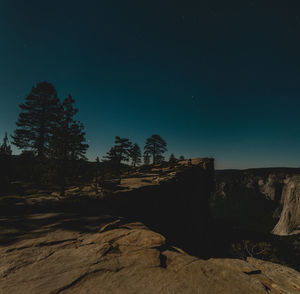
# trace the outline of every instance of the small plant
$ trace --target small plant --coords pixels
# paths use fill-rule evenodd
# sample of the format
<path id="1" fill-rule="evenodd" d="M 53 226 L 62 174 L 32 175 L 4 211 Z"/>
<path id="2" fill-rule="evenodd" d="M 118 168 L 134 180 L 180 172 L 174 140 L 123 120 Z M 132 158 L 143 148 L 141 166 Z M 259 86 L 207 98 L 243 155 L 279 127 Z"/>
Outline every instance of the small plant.
<path id="1" fill-rule="evenodd" d="M 235 257 L 240 258 L 245 260 L 248 257 L 252 257 L 265 260 L 272 260 L 277 259 L 275 256 L 275 251 L 276 251 L 270 243 L 264 241 L 258 242 L 256 242 L 248 240 L 242 240 L 231 245 L 231 254 Z"/>

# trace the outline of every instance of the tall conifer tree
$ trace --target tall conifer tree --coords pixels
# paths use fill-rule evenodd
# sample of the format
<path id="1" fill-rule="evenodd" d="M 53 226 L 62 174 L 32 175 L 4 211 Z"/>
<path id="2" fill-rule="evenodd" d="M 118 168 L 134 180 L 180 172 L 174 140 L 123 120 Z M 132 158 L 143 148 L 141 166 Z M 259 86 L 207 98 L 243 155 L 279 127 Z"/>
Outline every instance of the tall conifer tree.
<path id="1" fill-rule="evenodd" d="M 132 163 L 133 167 L 134 167 L 139 164 L 141 163 L 141 150 L 138 144 L 135 143 L 130 150 L 130 156 Z"/>
<path id="2" fill-rule="evenodd" d="M 129 140 L 128 138 L 121 138 L 118 136 L 116 136 L 115 139 L 115 146 L 114 146 L 118 156 L 118 161 L 119 165 L 122 161 L 128 161 L 130 156 L 130 152 L 132 144 Z"/>
<path id="3" fill-rule="evenodd" d="M 119 155 L 116 149 L 117 149 L 116 146 L 112 146 L 114 147 L 111 147 L 109 151 L 106 154 L 106 156 L 104 156 L 104 159 L 110 162 L 111 164 L 116 165 L 119 163 Z"/>
<path id="4" fill-rule="evenodd" d="M 163 153 L 167 151 L 167 147 L 166 149 L 167 144 L 159 135 L 155 134 L 146 140 L 146 143 L 144 149 L 145 150 L 144 153 L 151 154 L 152 156 L 153 161 L 153 165 L 163 160 Z"/>
<path id="5" fill-rule="evenodd" d="M 145 165 L 149 165 L 150 163 L 150 154 L 148 152 L 144 152 L 143 156 L 143 160 Z"/>
<path id="6" fill-rule="evenodd" d="M 61 188 L 61 194 L 64 195 L 64 192 L 67 178 L 70 174 L 70 168 L 72 168 L 74 162 L 81 159 L 86 159 L 85 155 L 86 151 L 89 146 L 86 143 L 84 128 L 80 122 L 75 120 L 74 116 L 79 111 L 73 105 L 75 101 L 70 94 L 62 103 L 59 110 L 56 123 L 52 130 L 52 137 L 50 143 L 50 151 L 51 157 L 56 163 L 56 170 L 59 177 L 60 184 Z"/>
<path id="7" fill-rule="evenodd" d="M 115 144 L 110 150 L 107 154 L 105 158 L 115 164 L 120 165 L 122 161 L 127 161 L 129 160 L 132 143 L 130 142 L 128 138 L 121 138 L 118 136 L 116 136 L 115 139 Z"/>
<path id="8" fill-rule="evenodd" d="M 34 87 L 26 98 L 24 103 L 20 105 L 21 111 L 17 123 L 17 128 L 14 133 L 12 143 L 21 149 L 34 151 L 38 158 L 42 158 L 46 156 L 48 152 L 49 143 L 51 135 L 51 130 L 56 118 L 58 111 L 58 99 L 56 89 L 51 83 L 45 82 L 40 82 Z"/>

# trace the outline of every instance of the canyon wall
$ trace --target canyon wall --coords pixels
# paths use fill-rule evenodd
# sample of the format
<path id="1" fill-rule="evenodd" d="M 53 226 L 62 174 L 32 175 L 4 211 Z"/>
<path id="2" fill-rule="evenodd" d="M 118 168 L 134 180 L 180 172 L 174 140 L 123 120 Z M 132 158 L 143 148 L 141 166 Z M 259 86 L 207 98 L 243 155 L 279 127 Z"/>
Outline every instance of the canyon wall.
<path id="1" fill-rule="evenodd" d="M 271 169 L 257 169 L 243 170 L 221 171 L 216 171 L 216 190 L 211 199 L 211 207 L 215 217 L 228 220 L 230 222 L 238 224 L 242 227 L 246 227 L 260 231 L 273 231 L 274 234 L 282 235 L 286 235 L 294 233 L 299 229 L 300 216 L 299 209 L 300 204 L 299 197 L 300 193 L 299 184 L 299 169 L 277 168 Z"/>
<path id="2" fill-rule="evenodd" d="M 273 233 L 279 235 L 286 235 L 300 233 L 300 176 L 298 175 L 287 179 L 283 189 L 282 196 L 280 202 L 283 208 L 281 214 L 280 218 L 278 222 L 273 230 Z"/>

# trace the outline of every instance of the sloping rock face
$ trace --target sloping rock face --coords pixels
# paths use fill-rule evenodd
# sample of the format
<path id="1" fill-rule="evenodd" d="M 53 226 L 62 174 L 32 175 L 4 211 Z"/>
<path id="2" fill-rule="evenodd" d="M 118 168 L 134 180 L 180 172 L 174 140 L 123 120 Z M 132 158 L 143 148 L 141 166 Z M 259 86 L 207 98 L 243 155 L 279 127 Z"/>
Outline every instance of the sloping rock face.
<path id="1" fill-rule="evenodd" d="M 140 222 L 129 222 L 124 219 L 117 218 L 105 223 L 99 218 L 101 225 L 97 231 L 87 233 L 58 229 L 35 238 L 24 238 L 13 244 L 0 247 L 1 260 L 0 267 L 0 294 L 69 293 L 160 293 L 241 294 L 264 294 L 268 293 L 281 294 L 297 294 L 300 290 L 300 274 L 294 270 L 278 265 L 254 259 L 243 260 L 227 259 L 216 259 L 202 260 L 189 255 L 177 248 L 170 246 L 162 235 L 151 231 Z M 46 224 L 56 226 L 55 222 Z"/>
<path id="2" fill-rule="evenodd" d="M 179 166 L 170 169 L 162 170 L 160 174 L 145 182 L 134 189 L 130 189 L 130 179 L 122 179 L 121 183 L 127 183 L 129 187 L 123 184 L 123 189 L 114 193 L 103 200 L 105 206 L 109 207 L 113 207 L 113 213 L 119 215 L 136 219 L 141 221 L 157 231 L 162 233 L 169 239 L 176 242 L 180 247 L 184 244 L 193 244 L 198 253 L 198 248 L 201 244 L 203 256 L 209 248 L 205 248 L 206 237 L 210 220 L 209 200 L 214 189 L 214 163 L 213 159 L 205 158 L 192 159 L 194 160 L 180 162 Z M 189 252 L 193 252 L 193 248 L 189 248 Z M 201 240 L 197 237 L 201 235 Z"/>
<path id="3" fill-rule="evenodd" d="M 298 180 L 299 169 L 294 169 L 275 168 L 273 169 L 257 169 L 237 171 L 219 171 L 216 175 L 216 191 L 211 200 L 211 207 L 216 217 L 238 223 L 242 226 L 267 232 L 273 231 L 276 234 L 285 235 L 290 234 L 298 230 L 300 216 L 298 208 L 299 206 L 299 190 L 295 188 L 298 184 Z M 275 224 L 279 221 L 278 225 Z"/>
<path id="4" fill-rule="evenodd" d="M 283 207 L 280 218 L 278 222 L 273 230 L 273 233 L 279 235 L 286 235 L 300 233 L 300 176 L 293 176 L 287 180 L 285 185 L 283 191 L 281 199 L 281 203 Z"/>

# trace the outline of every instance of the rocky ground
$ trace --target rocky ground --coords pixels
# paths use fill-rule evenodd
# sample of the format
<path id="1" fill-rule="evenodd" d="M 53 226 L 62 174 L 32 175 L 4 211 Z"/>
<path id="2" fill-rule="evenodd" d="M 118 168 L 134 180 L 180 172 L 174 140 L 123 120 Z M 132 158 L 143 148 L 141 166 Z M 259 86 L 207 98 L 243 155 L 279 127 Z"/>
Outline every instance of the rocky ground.
<path id="1" fill-rule="evenodd" d="M 106 202 L 101 193 L 97 194 L 92 187 L 73 188 L 64 199 L 54 193 L 23 197 L 5 197 L 0 200 L 0 294 L 28 293 L 172 293 L 229 294 L 233 293 L 254 294 L 266 293 L 283 294 L 300 294 L 300 273 L 288 267 L 253 258 L 241 259 L 217 258 L 201 258 L 186 253 L 164 234 L 158 232 L 136 219 L 116 216 L 110 206 L 121 197 L 135 200 L 144 196 L 139 192 L 147 192 L 150 198 L 162 185 L 162 196 L 170 187 L 168 183 L 180 182 L 183 177 L 177 177 L 172 169 L 140 176 L 129 176 L 121 181 L 119 191 L 114 192 L 114 202 Z M 177 223 L 170 210 L 171 223 L 177 231 L 187 231 L 190 236 L 190 241 L 194 240 L 194 246 L 205 242 L 205 235 L 197 235 L 195 230 L 188 228 L 192 219 L 179 219 Z M 145 211 L 141 201 L 138 207 Z M 155 211 L 151 209 L 154 219 L 156 219 Z M 182 186 L 175 186 L 177 190 Z"/>
<path id="2" fill-rule="evenodd" d="M 19 236 L 18 240 L 12 244 L 2 245 L 0 251 L 1 258 L 0 273 L 0 293 L 103 293 L 223 293 L 251 293 L 255 294 L 264 293 L 300 293 L 300 273 L 290 268 L 251 258 L 246 261 L 235 259 L 211 259 L 205 260 L 196 258 L 169 244 L 165 237 L 149 229 L 139 222 L 132 222 L 117 218 L 113 218 L 106 216 L 81 218 L 86 227 L 78 231 L 67 229 L 72 221 L 79 222 L 72 215 L 48 214 L 35 214 L 28 216 L 27 222 L 33 221 L 40 224 L 36 228 L 32 227 L 32 231 Z"/>

